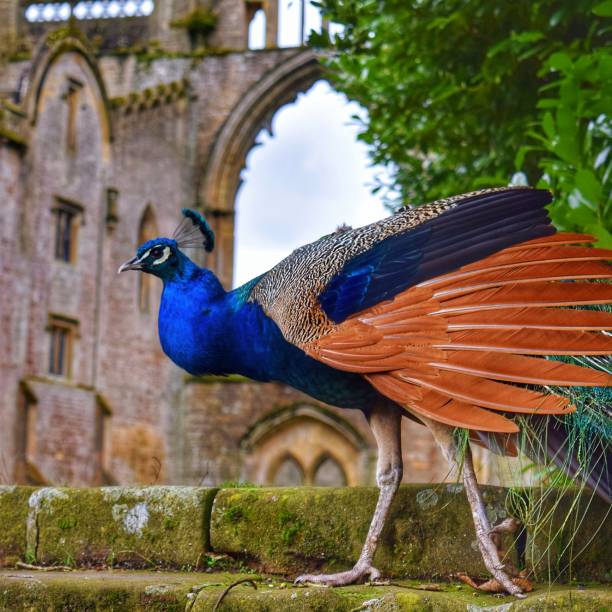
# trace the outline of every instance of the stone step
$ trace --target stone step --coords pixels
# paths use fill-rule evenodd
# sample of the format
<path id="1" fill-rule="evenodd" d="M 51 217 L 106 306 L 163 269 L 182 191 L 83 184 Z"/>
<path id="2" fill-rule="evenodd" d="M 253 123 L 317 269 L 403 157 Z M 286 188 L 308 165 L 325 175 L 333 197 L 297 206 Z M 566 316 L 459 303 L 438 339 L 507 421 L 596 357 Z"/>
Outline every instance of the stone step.
<path id="1" fill-rule="evenodd" d="M 612 590 L 609 586 L 597 585 L 578 587 L 538 585 L 523 601 L 507 596 L 477 594 L 464 585 L 420 583 L 415 581 L 398 581 L 386 586 L 365 585 L 337 588 L 296 587 L 275 577 L 251 573 L 208 573 L 136 571 L 132 570 L 51 572 L 0 570 L 0 611 L 65 612 L 89 610 L 116 612 L 148 611 L 181 612 L 210 612 L 228 586 L 243 580 L 227 593 L 218 607 L 219 612 L 240 611 L 257 612 L 272 611 L 295 612 L 411 612 L 429 610 L 441 612 L 541 612 L 553 610 L 592 612 L 612 609 Z"/>
<path id="2" fill-rule="evenodd" d="M 376 488 L 243 488 L 211 489 L 195 487 L 108 487 L 88 489 L 12 487 L 0 487 L 0 565 L 13 566 L 18 562 L 86 568 L 171 568 L 186 571 L 210 568 L 248 566 L 258 570 L 292 577 L 306 571 L 335 571 L 350 568 L 358 556 L 377 499 Z M 588 580 L 607 580 L 612 566 L 611 521 L 606 521 L 607 505 L 585 492 L 580 496 L 548 490 L 515 491 L 494 487 L 482 487 L 489 518 L 494 524 L 523 507 L 538 505 L 541 516 L 550 514 L 551 520 L 535 528 L 531 525 L 521 546 L 509 549 L 508 559 L 517 565 L 520 549 L 528 567 L 534 567 L 536 577 Z M 395 501 L 374 562 L 386 577 L 443 578 L 460 570 L 476 576 L 484 571 L 476 545 L 471 515 L 461 486 L 452 484 L 402 486 Z"/>

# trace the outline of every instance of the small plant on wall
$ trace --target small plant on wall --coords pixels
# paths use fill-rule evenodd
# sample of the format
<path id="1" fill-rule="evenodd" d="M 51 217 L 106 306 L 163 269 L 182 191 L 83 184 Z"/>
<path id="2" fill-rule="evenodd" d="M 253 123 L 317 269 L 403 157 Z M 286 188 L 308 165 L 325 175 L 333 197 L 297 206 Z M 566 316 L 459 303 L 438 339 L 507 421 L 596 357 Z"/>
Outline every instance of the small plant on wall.
<path id="1" fill-rule="evenodd" d="M 218 16 L 215 10 L 209 5 L 202 6 L 198 5 L 187 14 L 171 23 L 171 27 L 185 29 L 189 37 L 192 50 L 202 47 L 206 47 L 210 35 L 214 30 L 217 24 Z"/>

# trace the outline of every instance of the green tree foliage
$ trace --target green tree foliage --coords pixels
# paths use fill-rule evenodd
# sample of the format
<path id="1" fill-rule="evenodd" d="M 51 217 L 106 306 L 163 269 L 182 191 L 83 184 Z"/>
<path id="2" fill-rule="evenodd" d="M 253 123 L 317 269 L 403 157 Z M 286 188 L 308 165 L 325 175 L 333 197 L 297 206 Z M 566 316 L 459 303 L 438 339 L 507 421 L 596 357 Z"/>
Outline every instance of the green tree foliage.
<path id="1" fill-rule="evenodd" d="M 551 213 L 559 228 L 587 230 L 597 235 L 601 242 L 611 245 L 612 207 L 610 201 L 612 163 L 609 138 L 612 131 L 612 53 L 605 43 L 609 37 L 612 0 L 522 0 L 494 2 L 475 0 L 323 0 L 318 3 L 328 20 L 343 25 L 344 31 L 332 40 L 325 34 L 311 34 L 311 44 L 332 50 L 327 61 L 335 86 L 368 109 L 368 119 L 362 122 L 360 138 L 371 146 L 372 162 L 392 167 L 392 185 L 375 185 L 392 205 L 408 201 L 420 202 L 484 186 L 505 185 L 520 170 L 529 184 L 545 185 L 554 190 L 557 199 Z"/>

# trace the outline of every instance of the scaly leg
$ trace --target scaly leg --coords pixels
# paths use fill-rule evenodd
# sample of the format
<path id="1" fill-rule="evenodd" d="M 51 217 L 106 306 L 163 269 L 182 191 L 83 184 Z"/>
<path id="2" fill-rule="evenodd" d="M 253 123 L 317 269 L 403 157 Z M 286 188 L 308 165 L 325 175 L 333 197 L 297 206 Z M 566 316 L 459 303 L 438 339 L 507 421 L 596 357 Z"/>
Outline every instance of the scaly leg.
<path id="1" fill-rule="evenodd" d="M 401 448 L 401 413 L 393 407 L 383 405 L 374 409 L 370 415 L 369 422 L 378 446 L 377 475 L 377 484 L 380 490 L 379 496 L 368 534 L 358 561 L 351 570 L 334 574 L 308 575 L 302 575 L 296 579 L 295 583 L 315 583 L 333 586 L 343 586 L 361 581 L 367 577 L 371 582 L 379 579 L 380 573 L 372 564 L 379 538 L 388 516 L 390 507 L 402 479 L 403 471 Z"/>
<path id="2" fill-rule="evenodd" d="M 476 533 L 478 545 L 486 568 L 507 592 L 518 597 L 524 597 L 521 588 L 512 582 L 499 558 L 498 551 L 491 537 L 491 528 L 486 514 L 485 507 L 475 474 L 470 447 L 468 443 L 463 462 L 463 481 L 468 501 L 470 506 Z M 451 467 L 458 469 L 457 449 L 453 439 L 453 428 L 435 421 L 418 416 L 429 428 Z"/>

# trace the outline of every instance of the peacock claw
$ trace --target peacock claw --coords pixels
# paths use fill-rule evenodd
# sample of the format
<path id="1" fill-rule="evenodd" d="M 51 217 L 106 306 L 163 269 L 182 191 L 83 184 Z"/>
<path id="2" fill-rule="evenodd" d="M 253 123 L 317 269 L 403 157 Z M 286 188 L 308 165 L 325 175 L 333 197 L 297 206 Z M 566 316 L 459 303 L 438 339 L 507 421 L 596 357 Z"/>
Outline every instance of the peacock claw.
<path id="1" fill-rule="evenodd" d="M 309 584 L 331 586 L 336 587 L 349 585 L 366 581 L 366 577 L 368 582 L 376 582 L 380 580 L 381 574 L 379 570 L 368 564 L 364 563 L 357 563 L 352 569 L 347 571 L 333 574 L 305 575 L 299 576 L 293 583 L 297 585 L 302 584 Z"/>

